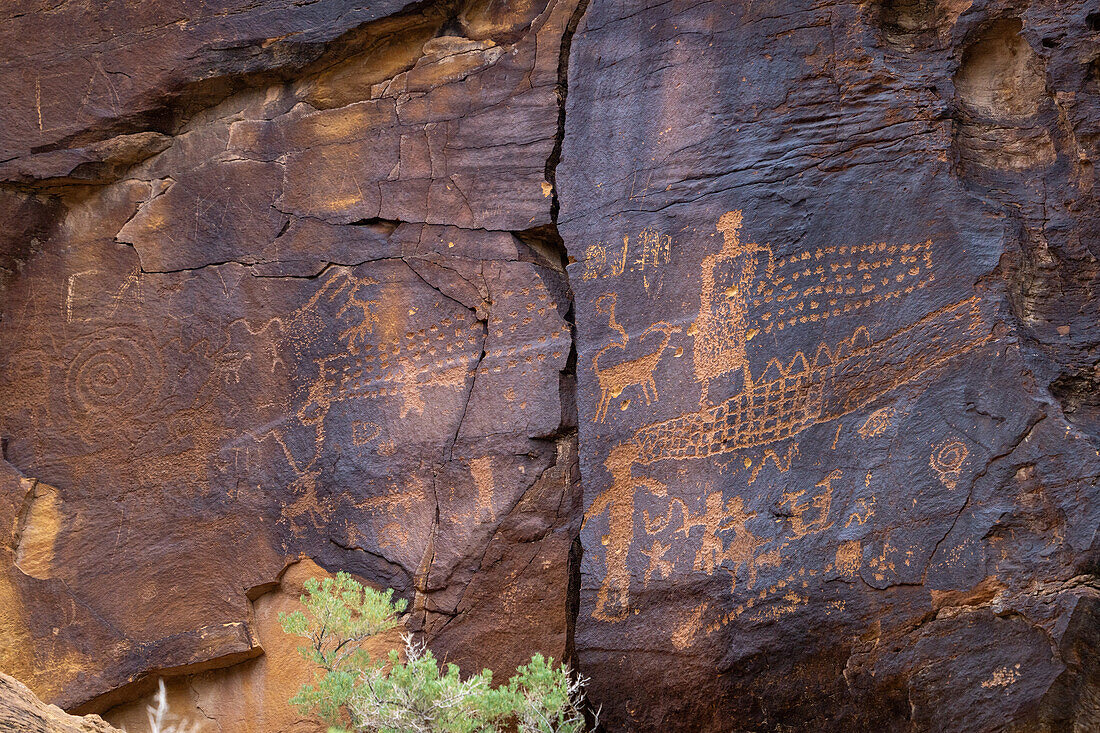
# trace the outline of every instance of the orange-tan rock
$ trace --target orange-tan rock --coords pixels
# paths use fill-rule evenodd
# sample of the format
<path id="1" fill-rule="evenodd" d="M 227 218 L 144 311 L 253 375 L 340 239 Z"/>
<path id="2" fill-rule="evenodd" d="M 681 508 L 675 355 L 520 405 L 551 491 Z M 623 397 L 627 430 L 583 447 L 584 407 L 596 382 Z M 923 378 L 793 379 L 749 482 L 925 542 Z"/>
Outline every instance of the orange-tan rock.
<path id="1" fill-rule="evenodd" d="M 97 715 L 90 715 L 82 717 L 69 715 L 56 706 L 43 703 L 23 684 L 7 674 L 0 673 L 0 730 L 15 733 L 122 733 Z"/>

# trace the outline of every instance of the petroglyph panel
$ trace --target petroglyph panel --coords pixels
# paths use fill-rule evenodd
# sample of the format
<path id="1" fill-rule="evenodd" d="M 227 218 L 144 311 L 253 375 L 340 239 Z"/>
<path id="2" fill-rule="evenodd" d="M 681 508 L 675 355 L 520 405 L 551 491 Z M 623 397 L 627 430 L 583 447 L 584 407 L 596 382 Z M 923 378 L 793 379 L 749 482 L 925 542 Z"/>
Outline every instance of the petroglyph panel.
<path id="1" fill-rule="evenodd" d="M 1087 646 L 1081 593 L 1061 585 L 1080 572 L 1094 544 L 1097 411 L 1092 398 L 1098 270 L 1084 243 L 1094 241 L 1095 191 L 1076 161 L 1096 117 L 1079 51 L 1088 33 L 1080 11 L 1044 0 L 1027 4 L 896 1 L 861 3 L 591 3 L 574 39 L 558 190 L 577 308 L 579 432 L 587 508 L 577 636 L 578 655 L 611 731 L 743 730 L 1042 729 L 1093 714 L 1071 700 L 1090 673 L 1064 666 L 1062 650 Z M 643 351 L 639 335 L 659 322 L 675 330 L 648 378 L 620 379 L 606 369 L 656 352 L 657 335 Z M 648 286 L 631 250 L 643 229 L 670 236 L 672 255 Z M 1037 661 L 1030 674 L 993 676 L 1023 659 Z M 1040 603 L 1033 596 L 1037 581 L 1052 592 Z M 1023 155 L 1042 139 L 1044 155 Z"/>
<path id="2" fill-rule="evenodd" d="M 120 16 L 27 11 L 13 37 L 56 38 L 71 24 L 93 46 L 110 37 L 129 38 L 126 53 L 102 56 L 105 67 L 64 45 L 45 49 L 32 89 L 35 142 L 0 132 L 7 147 L 0 204 L 9 225 L 0 235 L 0 464 L 23 473 L 0 490 L 0 523 L 14 532 L 20 516 L 30 517 L 17 567 L 18 538 L 0 538 L 12 551 L 0 571 L 0 617 L 6 633 L 0 661 L 53 703 L 106 706 L 141 695 L 145 675 L 234 665 L 263 653 L 254 640 L 252 600 L 275 583 L 288 562 L 308 557 L 326 570 L 348 570 L 411 601 L 410 628 L 424 631 L 440 657 L 508 675 L 535 650 L 561 660 L 570 647 L 566 597 L 571 549 L 580 520 L 575 427 L 572 302 L 556 215 L 559 203 L 554 183 L 568 38 L 575 20 L 576 0 L 547 0 L 508 8 L 440 3 L 362 7 L 346 0 L 249 4 L 232 0 L 171 11 L 154 0 Z M 301 670 L 260 663 L 245 671 L 270 700 L 285 699 Z M 656 268 L 668 264 L 670 239 L 632 233 L 642 244 L 631 253 L 654 292 Z M 205 705 L 212 726 L 279 727 Z M 27 496 L 23 481 L 56 488 L 56 498 Z"/>
<path id="3" fill-rule="evenodd" d="M 858 497 L 850 487 L 834 506 L 835 484 L 851 483 L 840 469 L 813 471 L 819 475 L 806 489 L 782 490 L 784 482 L 805 480 L 806 468 L 790 473 L 798 460 L 809 464 L 798 448 L 808 431 L 861 411 L 914 383 L 925 386 L 936 370 L 987 343 L 992 334 L 975 298 L 959 300 L 884 334 L 861 325 L 839 342 L 822 341 L 814 351 L 769 357 L 763 370 L 754 374 L 761 342 L 751 342 L 789 308 L 815 314 L 819 298 L 839 315 L 909 295 L 933 282 L 931 240 L 919 245 L 835 245 L 776 259 L 768 246 L 742 242 L 743 212 L 722 214 L 715 227 L 722 236 L 722 250 L 703 259 L 699 311 L 691 329 L 693 369 L 679 369 L 669 386 L 686 393 L 693 382 L 701 386 L 700 408 L 677 416 L 644 424 L 646 413 L 660 412 L 654 373 L 678 328 L 663 321 L 645 328 L 639 339 L 657 330 L 663 336 L 653 353 L 607 364 L 611 355 L 625 352 L 633 340 L 616 312 L 620 297 L 615 289 L 597 296 L 592 303 L 610 340 L 592 355 L 592 371 L 598 391 L 593 422 L 605 423 L 610 403 L 628 388 L 638 388 L 650 411 L 640 406 L 642 424 L 610 448 L 603 463 L 611 483 L 589 503 L 586 522 L 607 515 L 607 532 L 601 537 L 606 566 L 592 610 L 592 618 L 616 624 L 630 617 L 633 555 L 639 527 L 634 518 L 639 505 L 664 506 L 660 511 L 644 508 L 641 529 L 650 536 L 641 586 L 687 571 L 712 576 L 721 568 L 729 575 L 730 594 L 738 595 L 738 580 L 754 593 L 718 623 L 723 626 L 740 612 L 777 597 L 788 605 L 762 613 L 760 620 L 791 611 L 806 600 L 788 587 L 806 588 L 812 578 L 833 573 L 836 566 L 801 567 L 757 592 L 757 566 L 784 569 L 790 548 L 824 532 L 869 533 L 878 496 L 869 491 Z M 767 483 L 742 496 L 707 488 L 683 487 L 664 479 L 664 464 L 718 458 L 722 472 L 740 472 L 749 487 L 766 474 Z M 897 408 L 887 405 L 860 419 L 854 431 L 861 440 L 878 438 L 889 430 Z M 965 456 L 954 442 L 938 448 L 931 465 L 950 489 Z M 709 383 L 733 371 L 739 378 L 734 396 L 716 400 Z M 843 573 L 850 575 L 859 567 L 851 549 L 858 538 L 846 538 Z M 773 523 L 746 502 L 771 494 Z M 876 580 L 885 580 L 889 553 L 886 541 L 873 571 Z M 673 556 L 687 543 L 696 543 L 692 562 L 677 562 Z M 821 318 L 799 318 L 784 325 L 820 329 Z M 828 451 L 835 452 L 844 426 L 837 423 Z M 676 475 L 698 475 L 701 471 L 687 468 Z M 790 284 L 801 281 L 805 288 L 797 293 Z M 867 472 L 864 489 L 869 489 L 873 472 Z M 877 288 L 893 288 L 878 298 Z"/>
<path id="4" fill-rule="evenodd" d="M 561 389 L 572 347 L 567 280 L 554 266 L 520 260 L 520 243 L 509 235 L 453 235 L 427 247 L 428 238 L 393 230 L 390 252 L 401 253 L 410 237 L 421 249 L 353 267 L 333 265 L 311 278 L 257 278 L 246 265 L 221 265 L 186 273 L 140 274 L 140 286 L 130 283 L 136 252 L 92 269 L 81 262 L 54 288 L 53 263 L 31 271 L 11 297 L 27 299 L 21 316 L 5 320 L 0 372 L 3 392 L 21 397 L 0 405 L 6 459 L 57 487 L 56 502 L 38 501 L 22 547 L 24 571 L 70 595 L 43 608 L 28 600 L 37 623 L 64 626 L 72 604 L 88 610 L 88 623 L 113 638 L 114 655 L 75 659 L 67 669 L 125 669 L 137 646 L 217 623 L 244 623 L 249 603 L 243 589 L 268 583 L 299 552 L 397 589 L 414 602 L 416 624 L 431 636 L 454 618 L 493 538 L 505 554 L 514 542 L 567 557 L 580 509 L 571 509 L 576 480 L 575 461 Z M 206 579 L 164 620 L 119 607 L 112 590 L 124 581 L 151 599 L 172 572 L 203 566 Z M 508 560 L 516 584 L 532 584 L 512 593 L 520 606 L 557 560 L 548 556 L 532 569 L 519 557 Z M 534 533 L 512 515 L 519 501 L 541 480 L 544 506 L 519 510 L 539 527 Z M 480 667 L 490 663 L 456 637 L 452 643 Z M 168 306 L 177 301 L 196 304 L 185 319 L 178 319 Z M 87 678 L 92 689 L 117 687 L 119 677 Z M 100 242 L 82 251 L 115 250 L 119 245 Z M 53 321 L 35 321 L 35 313 L 55 313 Z M 159 507 L 153 518 L 143 508 L 150 501 Z M 115 553 L 126 553 L 131 562 L 114 563 Z"/>
<path id="5" fill-rule="evenodd" d="M 626 650 L 636 634 L 655 636 L 654 651 L 710 655 L 715 662 L 736 640 L 810 618 L 816 624 L 858 627 L 876 605 L 865 597 L 866 588 L 917 587 L 933 575 L 961 584 L 990 557 L 989 549 L 944 537 L 967 502 L 964 490 L 991 453 L 953 432 L 945 414 L 958 386 L 951 376 L 989 362 L 999 319 L 973 291 L 948 289 L 936 265 L 944 251 L 933 239 L 918 237 L 860 243 L 807 241 L 798 252 L 767 243 L 767 233 L 749 237 L 746 212 L 734 210 L 711 219 L 716 236 L 696 246 L 683 234 L 670 270 L 697 286 L 667 300 L 651 300 L 644 286 L 617 275 L 590 276 L 589 261 L 575 263 L 580 298 L 588 307 L 579 325 L 582 335 L 579 372 L 582 464 L 587 472 L 584 559 L 580 639 Z M 996 423 L 994 441 L 1012 442 L 1027 423 L 1018 419 Z M 942 436 L 930 444 L 907 440 L 910 434 Z M 684 604 L 667 600 L 672 592 L 685 595 Z M 614 665 L 603 651 L 591 658 Z"/>

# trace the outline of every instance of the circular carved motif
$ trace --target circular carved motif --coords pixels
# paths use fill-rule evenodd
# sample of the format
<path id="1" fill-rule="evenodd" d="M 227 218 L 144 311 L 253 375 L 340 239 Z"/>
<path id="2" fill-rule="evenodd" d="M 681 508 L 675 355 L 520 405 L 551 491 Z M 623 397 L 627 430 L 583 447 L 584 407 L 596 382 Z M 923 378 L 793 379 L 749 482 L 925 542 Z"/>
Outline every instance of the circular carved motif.
<path id="1" fill-rule="evenodd" d="M 864 438 L 876 437 L 885 433 L 891 426 L 894 413 L 894 409 L 887 407 L 878 410 L 871 414 L 858 431 L 859 435 Z"/>
<path id="2" fill-rule="evenodd" d="M 149 406 L 158 395 L 162 376 L 162 366 L 151 335 L 137 329 L 126 327 L 110 327 L 85 336 L 78 340 L 78 349 L 67 370 L 66 386 L 70 403 L 76 416 L 94 419 L 130 417 Z"/>
<path id="3" fill-rule="evenodd" d="M 969 454 L 968 448 L 962 442 L 956 439 L 950 439 L 934 450 L 930 458 L 930 464 L 943 484 L 949 488 L 955 488 L 961 469 Z"/>

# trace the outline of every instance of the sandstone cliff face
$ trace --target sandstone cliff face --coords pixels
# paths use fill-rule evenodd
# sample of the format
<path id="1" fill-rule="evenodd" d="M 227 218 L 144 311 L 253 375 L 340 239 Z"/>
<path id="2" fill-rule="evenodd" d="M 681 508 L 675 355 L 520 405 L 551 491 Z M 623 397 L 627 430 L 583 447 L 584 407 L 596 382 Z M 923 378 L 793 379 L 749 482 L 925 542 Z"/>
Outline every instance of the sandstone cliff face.
<path id="1" fill-rule="evenodd" d="M 106 724 L 99 716 L 91 715 L 83 718 L 68 715 L 55 706 L 43 704 L 25 685 L 7 675 L 0 673 L 0 730 L 24 733 L 119 733 L 118 729 Z"/>
<path id="2" fill-rule="evenodd" d="M 11 213 L 0 333 L 0 421 L 4 444 L 3 668 L 66 709 L 101 711 L 147 692 L 155 674 L 183 676 L 250 663 L 266 651 L 259 604 L 285 568 L 300 557 L 395 589 L 412 601 L 412 625 L 455 661 L 509 672 L 538 649 L 559 659 L 569 655 L 570 554 L 580 517 L 572 378 L 571 301 L 551 190 L 559 127 L 561 50 L 576 3 L 550 2 L 502 10 L 491 4 L 439 4 L 414 8 L 364 25 L 365 14 L 332 6 L 312 10 L 323 22 L 282 7 L 205 8 L 178 28 L 149 29 L 140 17 L 96 15 L 96 23 L 125 27 L 157 63 L 114 57 L 115 32 L 95 64 L 138 79 L 95 119 L 84 119 L 77 86 L 43 87 L 42 130 L 18 136 L 17 108 L 4 111 L 14 147 L 6 153 L 4 199 Z M 63 67 L 85 52 L 80 45 L 52 49 Z M 25 17 L 3 26 L 12 48 Z M 257 719 L 248 730 L 273 730 Z"/>
<path id="3" fill-rule="evenodd" d="M 1097 233 L 1093 162 L 1098 154 L 1098 15 L 1087 3 L 884 0 L 880 2 L 591 4 L 573 41 L 559 196 L 577 314 L 581 465 L 587 514 L 576 647 L 615 730 L 1091 730 L 1100 726 L 1091 646 L 1096 643 L 1098 475 L 1096 401 Z"/>
<path id="4" fill-rule="evenodd" d="M 224 732 L 312 730 L 283 703 L 306 674 L 273 623 L 308 575 L 342 568 L 411 599 L 409 623 L 453 662 L 507 672 L 536 650 L 580 664 L 610 730 L 1088 730 L 1100 725 L 1096 572 L 1100 422 L 1094 161 L 1100 136 L 1100 11 L 1084 2 L 909 0 L 732 3 L 545 0 L 354 4 L 269 1 L 106 7 L 28 5 L 0 16 L 8 97 L 0 113 L 0 527 L 0 666 L 48 701 L 141 729 L 142 699 L 165 674 L 176 707 Z"/>

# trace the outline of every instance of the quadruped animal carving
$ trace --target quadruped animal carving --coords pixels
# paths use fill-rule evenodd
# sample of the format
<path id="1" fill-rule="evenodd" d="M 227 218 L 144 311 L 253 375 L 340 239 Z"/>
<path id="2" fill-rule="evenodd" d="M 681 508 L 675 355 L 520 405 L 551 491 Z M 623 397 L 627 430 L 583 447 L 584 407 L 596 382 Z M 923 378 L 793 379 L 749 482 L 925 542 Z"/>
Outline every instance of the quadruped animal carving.
<path id="1" fill-rule="evenodd" d="M 790 508 L 789 523 L 779 537 L 758 537 L 747 525 L 767 534 L 766 527 L 743 497 L 707 491 L 701 512 L 690 511 L 697 498 L 679 491 L 680 497 L 641 469 L 656 464 L 714 458 L 753 449 L 764 451 L 757 461 L 744 457 L 750 485 L 771 459 L 778 473 L 786 473 L 799 453 L 797 439 L 810 428 L 860 411 L 898 388 L 922 380 L 955 359 L 991 341 L 992 334 L 977 297 L 958 300 L 875 337 L 867 326 L 859 326 L 845 338 L 825 333 L 815 348 L 770 357 L 761 369 L 750 343 L 758 336 L 843 315 L 908 295 L 933 283 L 932 241 L 899 244 L 825 245 L 777 258 L 770 245 L 741 242 L 742 212 L 730 210 L 716 222 L 723 239 L 722 250 L 703 259 L 699 316 L 687 333 L 693 338 L 693 372 L 701 391 L 700 408 L 642 425 L 612 449 L 604 462 L 612 483 L 589 507 L 587 519 L 608 510 L 605 577 L 599 589 L 593 618 L 612 623 L 624 620 L 630 609 L 630 570 L 626 561 L 633 545 L 635 496 L 639 488 L 666 501 L 641 510 L 646 535 L 659 535 L 643 555 L 649 559 L 643 584 L 672 576 L 677 541 L 698 543 L 692 570 L 712 575 L 721 567 L 730 573 L 731 594 L 754 588 L 758 568 L 777 567 L 791 543 L 826 531 L 845 519 L 844 529 L 862 526 L 874 515 L 874 497 L 860 497 L 853 506 L 834 504 L 834 485 L 842 473 L 833 469 L 810 489 L 784 493 L 782 504 Z M 594 422 L 604 422 L 611 401 L 632 385 L 640 387 L 647 404 L 657 399 L 654 372 L 676 329 L 663 320 L 645 329 L 638 341 L 655 332 L 664 333 L 659 349 L 643 356 L 627 359 L 628 331 L 616 320 L 617 293 L 609 292 L 595 300 L 596 310 L 607 317 L 608 328 L 620 335 L 595 353 L 592 364 L 600 389 Z M 805 568 L 748 597 L 717 625 L 779 593 L 792 603 L 805 602 L 791 588 L 806 588 L 810 576 L 832 572 L 831 567 Z M 949 441 L 933 450 L 929 465 L 949 489 L 955 486 L 967 454 L 961 441 Z M 857 433 L 864 440 L 884 435 L 892 426 L 896 408 L 886 406 L 867 418 Z M 716 386 L 730 374 L 735 393 L 718 397 Z M 842 556 L 844 572 L 852 572 L 855 551 L 849 548 Z M 602 364 L 615 349 L 623 352 L 617 365 Z M 691 537 L 692 529 L 702 526 L 705 533 Z M 683 515 L 676 529 L 675 510 Z M 833 449 L 841 434 L 838 422 Z M 789 440 L 785 452 L 777 445 Z"/>
<path id="2" fill-rule="evenodd" d="M 612 349 L 625 350 L 630 338 L 625 330 L 615 319 L 616 293 L 609 293 L 596 301 L 597 311 L 609 315 L 609 327 L 621 334 L 621 341 L 610 343 L 599 350 L 593 358 L 593 366 L 600 388 L 600 397 L 595 416 L 597 421 L 602 422 L 605 418 L 611 401 L 621 395 L 627 387 L 635 386 L 640 387 L 647 405 L 659 399 L 653 374 L 673 335 L 681 330 L 679 326 L 674 326 L 662 321 L 649 326 L 638 338 L 639 342 L 656 333 L 664 334 L 659 347 L 654 351 L 639 357 L 604 367 L 600 365 L 601 358 Z M 603 310 L 603 302 L 609 303 L 607 312 Z"/>

